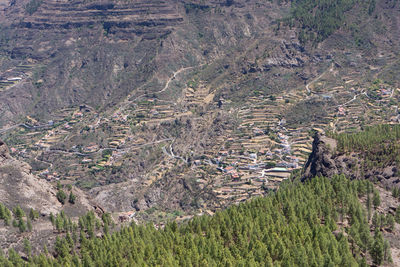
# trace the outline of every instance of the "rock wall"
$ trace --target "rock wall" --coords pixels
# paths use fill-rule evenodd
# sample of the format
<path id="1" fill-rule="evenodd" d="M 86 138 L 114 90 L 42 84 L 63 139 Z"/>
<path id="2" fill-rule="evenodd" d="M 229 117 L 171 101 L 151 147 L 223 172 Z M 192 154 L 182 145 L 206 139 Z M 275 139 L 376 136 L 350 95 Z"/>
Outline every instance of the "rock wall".
<path id="1" fill-rule="evenodd" d="M 394 187 L 399 187 L 400 179 L 398 175 L 398 169 L 395 162 L 389 163 L 381 167 L 376 166 L 365 169 L 364 162 L 364 155 L 361 153 L 352 152 L 346 153 L 336 153 L 336 141 L 320 134 L 316 134 L 314 138 L 312 151 L 304 168 L 302 179 L 304 181 L 312 178 L 316 176 L 323 176 L 330 177 L 337 174 L 343 174 L 352 179 L 370 179 L 368 180 L 380 182 L 385 187 L 389 188 Z"/>
<path id="2" fill-rule="evenodd" d="M 306 164 L 304 172 L 303 179 L 308 179 L 317 176 L 331 176 L 335 174 L 338 174 L 338 170 L 332 153 L 332 148 L 329 147 L 328 143 L 334 143 L 335 141 L 326 137 L 322 136 L 321 134 L 317 133 L 314 138 L 312 146 L 312 151 Z"/>

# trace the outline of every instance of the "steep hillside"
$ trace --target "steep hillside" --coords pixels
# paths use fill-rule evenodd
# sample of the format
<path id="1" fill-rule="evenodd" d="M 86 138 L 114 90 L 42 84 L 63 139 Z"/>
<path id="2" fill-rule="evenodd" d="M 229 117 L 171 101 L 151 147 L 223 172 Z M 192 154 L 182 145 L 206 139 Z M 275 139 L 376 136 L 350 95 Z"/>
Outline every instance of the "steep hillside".
<path id="1" fill-rule="evenodd" d="M 85 195 L 77 189 L 73 189 L 76 199 L 72 206 L 70 202 L 63 206 L 59 201 L 58 191 L 49 183 L 43 179 L 37 177 L 32 174 L 32 168 L 27 163 L 19 161 L 10 156 L 7 146 L 0 139 L 0 219 L 3 219 L 0 223 L 0 251 L 12 248 L 19 250 L 23 247 L 23 240 L 28 237 L 26 231 L 31 232 L 28 234 L 30 242 L 34 245 L 34 251 L 39 251 L 45 245 L 52 247 L 56 237 L 49 219 L 54 215 L 59 213 L 63 210 L 69 216 L 74 219 L 90 210 L 94 210 L 94 205 L 87 199 Z M 8 213 L 4 210 L 13 210 L 13 215 L 9 212 Z M 19 209 L 23 215 L 18 215 L 17 209 Z"/>
<path id="2" fill-rule="evenodd" d="M 165 1 L 97 2 L 20 0 L 10 2 L 8 7 L 0 13 L 2 58 L 0 68 L 3 83 L 0 95 L 1 125 L 16 121 L 20 115 L 33 114 L 43 119 L 51 118 L 50 114 L 59 108 L 85 103 L 102 110 L 115 105 L 129 95 L 133 97 L 143 94 L 151 95 L 160 91 L 171 73 L 185 67 L 196 67 L 203 64 L 210 64 L 210 68 L 199 73 L 198 77 L 220 96 L 237 101 L 252 91 L 261 91 L 268 95 L 284 90 L 297 88 L 318 73 L 333 59 L 341 65 L 351 63 L 355 69 L 372 64 L 370 55 L 381 54 L 380 61 L 389 63 L 390 54 L 399 50 L 399 27 L 398 4 L 394 1 L 377 1 L 376 6 L 370 13 L 366 12 L 370 1 L 345 1 L 353 4 L 337 4 L 340 21 L 345 20 L 344 24 L 336 23 L 330 6 L 326 15 L 323 10 L 319 17 L 331 18 L 335 21 L 309 21 L 303 13 L 309 6 L 301 4 L 293 8 L 294 24 L 298 26 L 291 29 L 282 21 L 290 15 L 290 4 L 252 1 L 211 1 L 202 3 L 192 2 Z M 312 41 L 303 40 L 304 35 L 309 36 L 325 41 L 314 48 Z M 355 63 L 348 53 L 360 54 L 363 58 L 360 62 Z M 332 26 L 328 29 L 319 29 L 314 25 Z M 18 77 L 22 80 L 7 80 Z M 308 29 L 306 33 L 298 29 Z M 158 95 L 162 99 L 168 96 Z"/>
<path id="3" fill-rule="evenodd" d="M 19 205 L 26 210 L 32 209 L 39 210 L 44 214 L 48 215 L 51 213 L 58 213 L 61 209 L 61 204 L 57 201 L 56 192 L 52 187 L 52 186 L 42 179 L 35 177 L 31 174 L 31 168 L 28 164 L 19 161 L 11 157 L 5 144 L 0 139 L 0 175 L 1 179 L 0 188 L 0 203 L 6 204 L 7 206 L 11 207 Z"/>
<path id="4" fill-rule="evenodd" d="M 170 220 L 181 221 L 197 215 L 212 214 L 231 205 L 275 192 L 282 182 L 290 178 L 293 171 L 301 169 L 313 151 L 310 131 L 342 133 L 356 131 L 378 123 L 400 123 L 398 107 L 400 99 L 400 2 L 395 0 L 269 1 L 248 0 L 220 1 L 175 0 L 89 1 L 15 0 L 0 2 L 0 136 L 9 146 L 12 157 L 31 166 L 32 177 L 52 187 L 52 192 L 75 193 L 81 201 L 90 197 L 100 212 L 110 212 L 115 221 L 122 224 L 126 221 L 150 222 L 161 225 Z M 344 173 L 351 178 L 374 177 L 391 185 L 397 182 L 396 159 L 388 157 L 383 166 L 372 166 L 377 160 L 359 150 L 346 155 L 346 151 L 322 149 L 316 149 L 307 165 L 309 176 Z M 62 209 L 75 219 L 88 209 L 67 202 Z M 12 193 L 19 188 L 10 186 L 3 200 L 7 205 L 17 200 Z M 382 155 L 389 151 L 391 142 L 384 151 L 374 148 L 372 153 Z M 24 163 L 18 163 L 22 170 L 30 170 Z M 368 157 L 372 163 L 364 164 L 363 157 Z M 323 137 L 315 146 L 329 140 Z"/>
<path id="5" fill-rule="evenodd" d="M 399 178 L 398 174 L 399 164 L 399 152 L 398 143 L 400 139 L 399 129 L 399 125 L 377 125 L 379 126 L 368 127 L 361 132 L 351 133 L 332 134 L 331 138 L 317 134 L 315 135 L 313 143 L 313 150 L 308 161 L 305 166 L 304 179 L 322 175 L 325 176 L 331 176 L 337 174 L 343 174 L 353 179 L 367 179 L 380 182 L 384 187 L 389 188 L 398 187 Z"/>
<path id="6" fill-rule="evenodd" d="M 17 98 L 2 109 L 4 113 L 3 119 L 12 119 L 14 115 L 25 111 L 50 113 L 56 109 L 74 104 L 86 103 L 100 108 L 108 104 L 116 104 L 120 99 L 152 77 L 157 69 L 169 71 L 156 62 L 162 42 L 166 36 L 170 34 L 173 27 L 182 22 L 182 18 L 178 15 L 174 5 L 158 1 L 129 4 L 70 2 L 36 1 L 39 5 L 32 11 L 27 10 L 27 2 L 17 2 L 3 13 L 5 25 L 2 26 L 2 33 L 6 35 L 1 46 L 5 56 L 15 63 L 29 66 L 28 70 L 22 73 L 16 73 L 17 66 L 10 69 L 6 76 L 18 74 L 23 80 L 2 95 L 9 98 L 11 94 Z M 165 55 L 172 61 L 179 55 L 166 51 Z M 25 107 L 18 106 L 22 101 Z M 188 63 L 183 59 L 182 65 Z"/>
<path id="7" fill-rule="evenodd" d="M 371 1 L 333 1 L 327 6 L 325 2 L 305 1 L 129 1 L 92 2 L 88 1 L 21 1 L 12 1 L 0 15 L 1 32 L 0 85 L 0 134 L 13 150 L 13 156 L 31 164 L 33 173 L 55 184 L 59 180 L 90 192 L 101 205 L 114 212 L 153 209 L 173 215 L 178 211 L 197 213 L 210 212 L 277 189 L 280 182 L 290 176 L 290 170 L 301 168 L 311 150 L 310 128 L 340 132 L 348 128 L 357 129 L 374 123 L 399 121 L 397 106 L 400 97 L 398 76 L 399 26 L 399 3 L 392 1 Z M 312 9 L 319 16 L 312 16 Z"/>
<path id="8" fill-rule="evenodd" d="M 130 93 L 135 96 L 145 93 L 150 95 L 160 90 L 170 73 L 184 67 L 196 66 L 226 56 L 230 46 L 234 50 L 244 46 L 244 41 L 253 39 L 251 32 L 261 32 L 262 26 L 271 24 L 271 19 L 260 14 L 252 14 L 256 17 L 250 20 L 244 17 L 249 10 L 255 11 L 255 4 L 227 7 L 224 2 L 203 5 L 170 1 L 122 2 L 97 3 L 38 1 L 40 5 L 31 12 L 27 11 L 27 3 L 18 0 L 3 13 L 3 33 L 2 46 L 3 55 L 10 59 L 2 67 L 3 71 L 12 70 L 6 76 L 14 71 L 9 64 L 18 64 L 29 65 L 31 69 L 22 75 L 22 80 L 10 90 L 0 93 L 3 95 L 1 103 L 8 103 L 7 108 L 3 106 L 3 123 L 19 114 L 30 112 L 40 112 L 43 117 L 58 108 L 85 103 L 101 109 L 115 105 Z M 11 95 L 15 96 L 17 101 L 6 101 Z M 264 8 L 277 8 L 268 3 Z M 24 108 L 18 105 L 25 102 Z"/>
<path id="9" fill-rule="evenodd" d="M 42 254 L 38 256 L 31 256 L 28 250 L 27 254 L 32 264 L 45 265 L 59 264 L 76 266 L 85 265 L 144 265 L 155 266 L 220 265 L 289 266 L 320 266 L 324 265 L 343 266 L 359 266 L 390 264 L 392 260 L 389 244 L 383 237 L 383 233 L 393 231 L 393 224 L 387 223 L 370 227 L 368 223 L 369 219 L 358 197 L 370 197 L 372 184 L 365 181 L 350 181 L 342 176 L 337 176 L 332 179 L 318 177 L 306 184 L 288 183 L 276 193 L 265 198 L 259 198 L 238 206 L 234 206 L 212 216 L 202 216 L 178 227 L 175 222 L 167 224 L 164 229 L 157 229 L 150 225 L 140 226 L 133 224 L 111 235 L 106 232 L 102 238 L 92 237 L 82 230 L 80 241 L 70 238 L 77 233 L 67 231 L 67 238 L 57 240 L 56 250 L 53 256 Z M 12 251 L 7 258 L 0 256 L 0 263 L 13 265 L 24 264 L 23 260 Z M 390 214 L 382 218 L 390 218 Z"/>

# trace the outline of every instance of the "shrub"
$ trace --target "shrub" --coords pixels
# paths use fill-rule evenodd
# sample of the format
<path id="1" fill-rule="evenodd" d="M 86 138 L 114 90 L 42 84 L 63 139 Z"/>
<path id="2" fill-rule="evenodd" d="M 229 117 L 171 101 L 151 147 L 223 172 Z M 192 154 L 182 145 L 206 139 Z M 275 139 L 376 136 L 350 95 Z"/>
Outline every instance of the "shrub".
<path id="1" fill-rule="evenodd" d="M 65 193 L 61 188 L 57 193 L 56 196 L 58 200 L 60 203 L 65 204 L 65 201 L 67 197 Z"/>

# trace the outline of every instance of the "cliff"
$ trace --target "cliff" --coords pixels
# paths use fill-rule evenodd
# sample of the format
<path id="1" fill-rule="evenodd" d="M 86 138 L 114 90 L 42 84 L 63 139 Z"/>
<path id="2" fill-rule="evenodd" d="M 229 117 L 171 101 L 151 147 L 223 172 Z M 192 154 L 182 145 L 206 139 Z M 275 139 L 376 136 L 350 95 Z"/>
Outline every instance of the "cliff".
<path id="1" fill-rule="evenodd" d="M 336 145 L 335 140 L 326 137 L 320 135 L 322 134 L 317 133 L 314 138 L 312 146 L 312 151 L 307 162 L 305 166 L 305 170 L 304 172 L 303 179 L 309 178 L 317 176 L 331 176 L 335 174 L 338 174 L 338 170 L 333 156 L 332 151 Z M 330 145 L 334 144 L 333 149 Z"/>
<path id="2" fill-rule="evenodd" d="M 367 163 L 367 158 L 364 152 L 353 151 L 342 153 L 337 152 L 336 147 L 336 140 L 317 133 L 314 137 L 312 151 L 307 162 L 306 163 L 302 177 L 302 181 L 318 176 L 325 176 L 330 177 L 336 174 L 343 174 L 352 179 L 367 179 L 379 182 L 385 187 L 389 188 L 397 186 L 399 179 L 396 162 L 392 161 L 388 161 L 376 163 L 372 166 Z"/>

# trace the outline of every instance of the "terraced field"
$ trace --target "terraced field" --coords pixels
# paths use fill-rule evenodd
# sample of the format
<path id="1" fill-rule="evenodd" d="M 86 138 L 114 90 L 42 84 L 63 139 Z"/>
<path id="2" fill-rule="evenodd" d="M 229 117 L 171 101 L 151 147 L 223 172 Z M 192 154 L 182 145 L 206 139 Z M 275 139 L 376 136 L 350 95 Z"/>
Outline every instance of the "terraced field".
<path id="1" fill-rule="evenodd" d="M 0 73 L 0 91 L 4 91 L 12 87 L 28 78 L 32 75 L 32 71 L 35 66 L 36 65 L 29 64 L 23 65 L 23 64 L 7 70 L 2 73 Z"/>
<path id="2" fill-rule="evenodd" d="M 135 167 L 138 174 L 129 179 L 136 181 L 138 190 L 151 188 L 173 173 L 176 180 L 192 177 L 200 191 L 214 195 L 215 201 L 205 201 L 199 208 L 201 212 L 211 211 L 233 203 L 238 203 L 252 197 L 266 194 L 271 190 L 275 190 L 283 180 L 289 178 L 291 171 L 302 167 L 311 151 L 312 131 L 352 131 L 369 124 L 398 121 L 399 90 L 378 80 L 366 87 L 354 82 L 361 75 L 357 72 L 349 73 L 341 81 L 335 78 L 342 70 L 334 64 L 302 88 L 285 92 L 273 96 L 260 94 L 248 97 L 245 104 L 239 107 L 231 107 L 229 101 L 215 99 L 215 91 L 201 81 L 188 82 L 174 102 L 164 100 L 156 95 L 149 96 L 129 97 L 112 113 L 99 113 L 87 106 L 64 109 L 55 114 L 56 120 L 41 128 L 21 129 L 20 142 L 14 146 L 14 153 L 23 157 L 32 157 L 43 166 L 35 171 L 51 181 L 65 180 L 69 183 L 79 182 L 84 177 L 91 177 L 84 186 L 102 185 L 108 179 L 117 179 L 118 170 Z M 218 114 L 225 114 L 234 121 L 200 147 L 194 148 L 189 134 L 187 141 L 170 132 L 184 122 L 194 124 L 200 129 L 208 128 Z M 317 117 L 301 125 L 292 114 L 301 105 L 315 102 L 333 111 Z M 166 80 L 161 93 L 166 93 L 192 73 L 188 70 L 184 76 L 179 74 L 179 70 Z M 67 164 L 68 168 L 54 168 L 55 164 L 60 167 Z M 147 166 L 141 164 L 145 161 L 153 162 Z M 30 124 L 40 123 L 27 119 Z"/>

